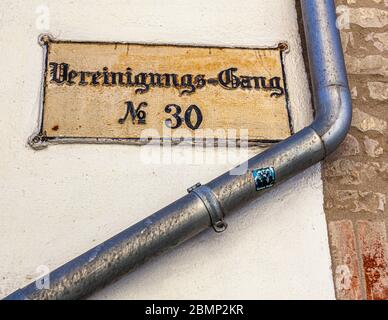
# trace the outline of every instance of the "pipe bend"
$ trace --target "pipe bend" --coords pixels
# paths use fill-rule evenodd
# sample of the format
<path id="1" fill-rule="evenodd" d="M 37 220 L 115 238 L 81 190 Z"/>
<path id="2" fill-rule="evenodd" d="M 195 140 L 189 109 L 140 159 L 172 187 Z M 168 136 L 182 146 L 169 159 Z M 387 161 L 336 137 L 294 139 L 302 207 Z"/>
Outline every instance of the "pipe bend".
<path id="1" fill-rule="evenodd" d="M 352 117 L 352 108 L 351 95 L 348 87 L 341 85 L 330 85 L 317 90 L 315 97 L 315 101 L 318 111 L 315 119 L 311 126 L 312 129 L 321 137 L 325 150 L 325 157 L 335 151 L 345 138 L 350 128 Z"/>
<path id="2" fill-rule="evenodd" d="M 321 137 L 325 150 L 325 157 L 333 152 L 345 138 L 350 126 L 352 115 L 351 98 L 339 30 L 337 26 L 336 6 L 334 0 L 301 0 L 301 5 L 308 57 L 314 100 L 314 104 L 317 111 L 315 121 L 311 124 L 311 128 Z"/>

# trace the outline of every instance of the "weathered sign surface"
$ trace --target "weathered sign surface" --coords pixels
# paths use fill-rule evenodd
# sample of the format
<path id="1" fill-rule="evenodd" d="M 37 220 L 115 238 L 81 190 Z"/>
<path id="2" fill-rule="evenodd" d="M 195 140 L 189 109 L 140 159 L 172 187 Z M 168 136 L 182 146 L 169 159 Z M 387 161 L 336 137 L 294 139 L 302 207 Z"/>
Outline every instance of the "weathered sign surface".
<path id="1" fill-rule="evenodd" d="M 281 44 L 275 48 L 233 48 L 113 43 L 71 42 L 51 40 L 43 36 L 42 41 L 46 54 L 45 70 L 41 114 L 38 133 L 31 138 L 31 145 L 38 148 L 50 142 L 58 143 L 73 142 L 106 142 L 143 143 L 150 140 L 163 141 L 182 138 L 211 138 L 228 139 L 234 135 L 238 138 L 244 129 L 250 142 L 267 142 L 283 140 L 291 134 L 288 110 L 287 90 L 283 62 L 283 55 L 288 46 Z"/>

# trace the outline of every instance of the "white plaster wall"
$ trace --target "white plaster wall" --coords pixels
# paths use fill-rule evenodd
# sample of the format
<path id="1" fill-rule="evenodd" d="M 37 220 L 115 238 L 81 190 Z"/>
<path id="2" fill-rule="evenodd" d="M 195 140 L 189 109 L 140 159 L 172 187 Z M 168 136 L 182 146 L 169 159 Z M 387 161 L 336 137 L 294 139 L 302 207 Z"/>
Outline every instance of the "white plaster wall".
<path id="1" fill-rule="evenodd" d="M 230 168 L 231 164 L 174 164 L 146 165 L 141 160 L 137 146 L 71 145 L 52 146 L 42 151 L 33 151 L 26 143 L 28 136 L 35 130 L 38 112 L 42 62 L 42 50 L 37 44 L 37 37 L 43 31 L 36 28 L 36 10 L 39 5 L 47 5 L 50 11 L 50 33 L 61 39 L 219 45 L 260 46 L 272 45 L 286 39 L 292 49 L 285 60 L 294 126 L 298 131 L 311 121 L 309 94 L 299 41 L 294 0 L 247 0 L 243 1 L 211 0 L 182 1 L 174 0 L 91 1 L 51 0 L 44 1 L 2 0 L 0 4 L 0 131 L 0 298 L 35 279 L 38 266 L 45 265 L 51 270 L 185 194 L 186 188 L 200 181 L 204 183 Z M 275 189 L 228 219 L 228 231 L 219 235 L 210 230 L 166 255 L 159 257 L 96 294 L 92 298 L 146 299 L 151 298 L 175 298 L 330 299 L 334 297 L 322 196 L 320 169 L 319 164 Z M 179 155 L 183 149 L 177 148 L 173 151 Z M 222 155 L 224 151 L 213 151 Z"/>

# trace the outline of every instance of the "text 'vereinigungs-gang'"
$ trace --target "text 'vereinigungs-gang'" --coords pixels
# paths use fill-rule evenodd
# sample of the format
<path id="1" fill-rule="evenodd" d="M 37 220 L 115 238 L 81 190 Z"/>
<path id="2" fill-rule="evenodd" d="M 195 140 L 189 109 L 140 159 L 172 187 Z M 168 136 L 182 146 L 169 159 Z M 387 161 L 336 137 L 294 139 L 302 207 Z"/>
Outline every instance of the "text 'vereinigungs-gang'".
<path id="1" fill-rule="evenodd" d="M 258 75 L 251 76 L 247 75 L 240 75 L 237 67 L 231 67 L 221 71 L 214 77 L 208 77 L 203 74 L 194 75 L 190 74 L 179 75 L 175 73 L 139 72 L 135 72 L 128 66 L 124 72 L 113 71 L 106 67 L 96 71 L 80 71 L 72 69 L 70 65 L 66 63 L 62 63 L 50 62 L 50 83 L 59 85 L 100 86 L 121 86 L 134 87 L 137 94 L 143 94 L 147 92 L 152 88 L 174 88 L 178 90 L 180 95 L 189 95 L 207 86 L 219 86 L 224 89 L 229 90 L 262 90 L 269 91 L 271 97 L 278 97 L 285 94 L 284 83 L 280 77 L 276 76 L 271 78 Z"/>

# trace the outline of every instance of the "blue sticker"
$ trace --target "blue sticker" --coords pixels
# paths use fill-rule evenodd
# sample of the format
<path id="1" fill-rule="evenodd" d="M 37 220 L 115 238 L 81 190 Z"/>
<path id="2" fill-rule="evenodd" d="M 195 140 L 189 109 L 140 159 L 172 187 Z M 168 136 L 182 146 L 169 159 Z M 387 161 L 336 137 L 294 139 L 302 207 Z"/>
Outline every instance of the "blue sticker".
<path id="1" fill-rule="evenodd" d="M 258 191 L 269 188 L 273 186 L 275 182 L 275 169 L 272 167 L 267 167 L 269 168 L 265 168 L 253 170 L 253 177 L 255 182 L 256 190 L 257 191 Z"/>

